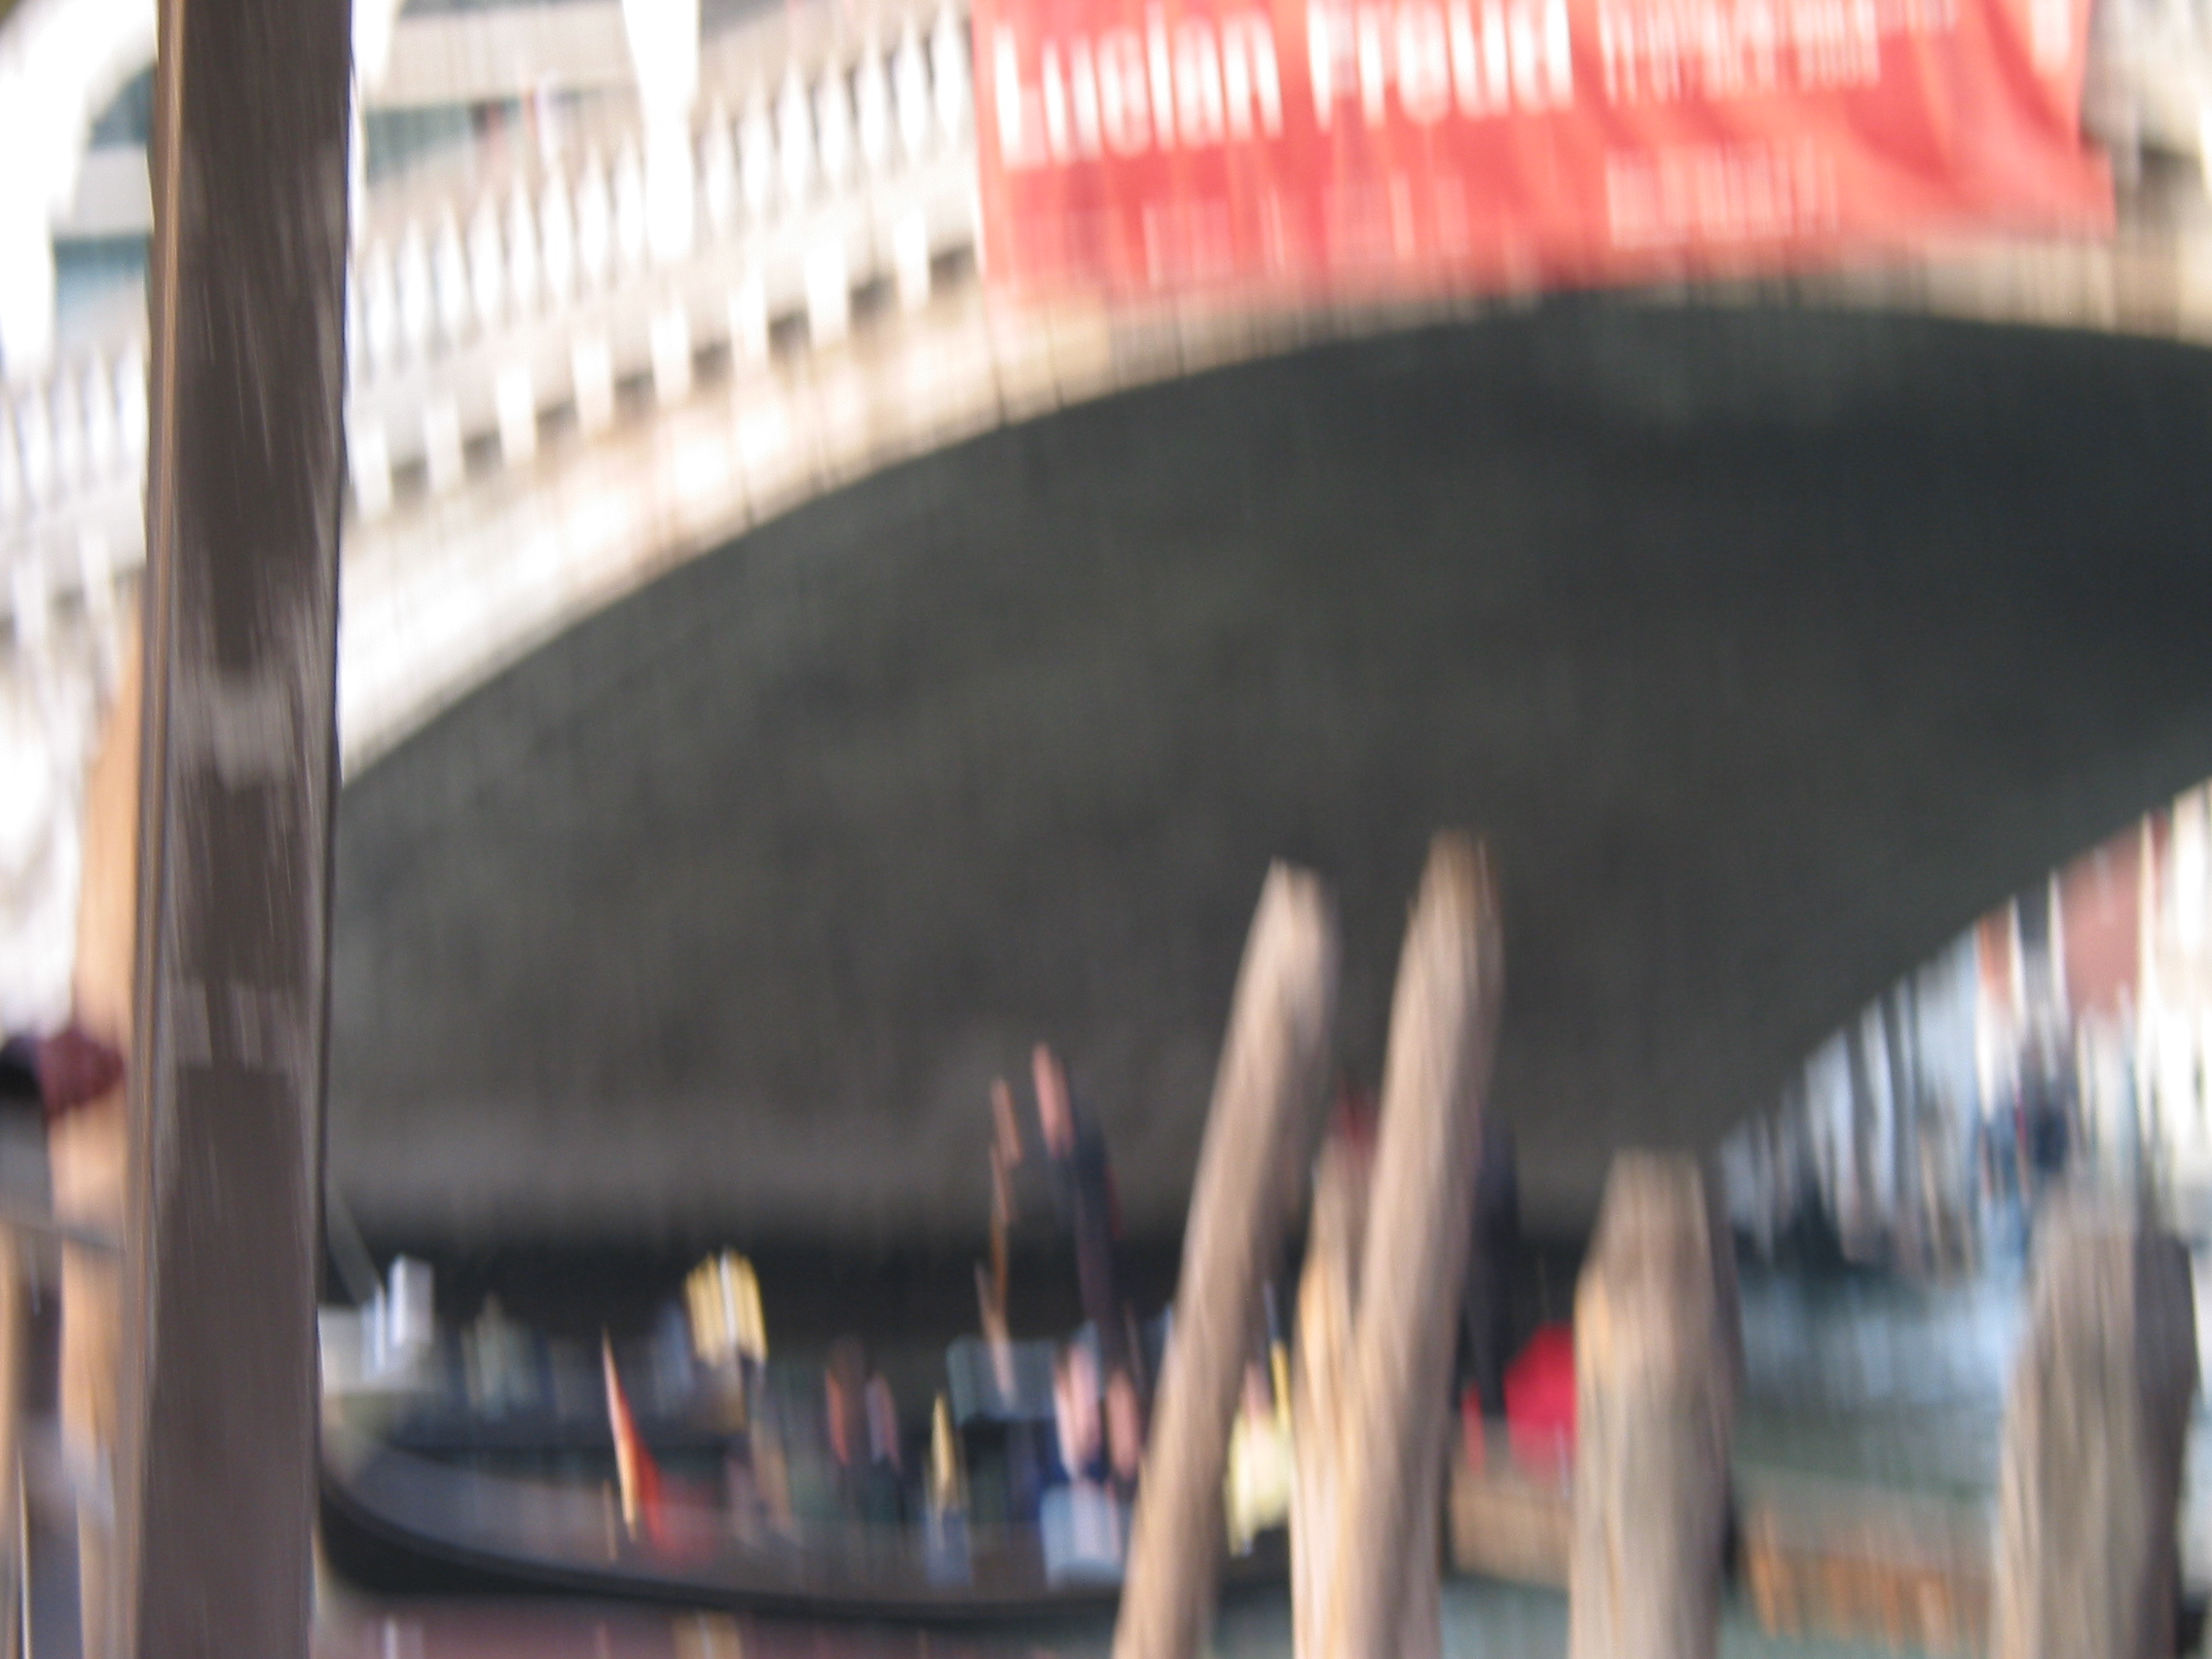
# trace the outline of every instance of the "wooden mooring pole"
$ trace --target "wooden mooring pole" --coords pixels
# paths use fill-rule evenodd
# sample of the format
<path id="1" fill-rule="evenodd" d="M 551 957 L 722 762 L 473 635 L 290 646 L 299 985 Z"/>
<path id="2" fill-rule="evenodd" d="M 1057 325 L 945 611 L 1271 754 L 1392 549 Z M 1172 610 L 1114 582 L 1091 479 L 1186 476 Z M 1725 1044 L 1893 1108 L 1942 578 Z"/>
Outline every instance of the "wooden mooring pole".
<path id="1" fill-rule="evenodd" d="M 2031 1321 L 2015 1364 L 2003 1433 L 1992 1615 L 1991 1659 L 2165 1659 L 2174 1653 L 2178 1584 L 2177 1512 L 2190 1409 L 2198 1364 L 2191 1270 L 2182 1242 L 2083 1197 L 2056 1199 L 2041 1219 L 2035 1252 Z"/>
<path id="2" fill-rule="evenodd" d="M 1575 1305 L 1576 1436 L 1569 1575 L 1569 1659 L 1712 1659 L 1716 1651 L 1733 1424 L 1741 1368 L 1741 1339 L 1731 1240 L 1712 1210 L 1698 1164 L 1686 1157 L 1629 1152 L 1613 1162 Z"/>
<path id="3" fill-rule="evenodd" d="M 150 393 L 134 1011 L 129 1082 L 130 1155 L 121 1292 L 123 1353 L 113 1481 L 117 1522 L 110 1655 L 138 1659 L 304 1659 L 311 1647 L 320 1406 L 315 1299 L 323 1253 L 321 1131 L 332 830 L 338 775 L 335 705 L 351 35 L 342 0 L 161 0 L 151 165 Z"/>
<path id="4" fill-rule="evenodd" d="M 1454 1315 L 1467 1256 L 1480 1113 L 1493 1050 L 1503 977 L 1497 908 L 1485 852 L 1462 834 L 1434 842 L 1400 964 L 1381 1121 L 1371 1172 L 1338 1143 L 1323 1155 L 1307 1283 L 1302 1292 L 1294 1588 L 1299 1654 L 1346 1659 L 1434 1659 L 1441 1650 L 1438 1552 Z M 1231 1421 L 1266 1271 L 1295 1198 L 1326 1071 L 1336 972 L 1334 928 L 1311 878 L 1272 874 L 1247 952 L 1195 1193 L 1170 1344 L 1141 1485 L 1114 1659 L 1197 1659 L 1211 1615 L 1223 1531 L 1223 1483 Z"/>
<path id="5" fill-rule="evenodd" d="M 1113 1659 L 1195 1659 L 1202 1647 L 1214 1604 L 1225 1532 L 1224 1477 L 1234 1414 L 1269 1274 L 1302 1184 L 1326 1086 L 1337 988 L 1337 929 L 1329 901 L 1316 878 L 1279 864 L 1268 875 L 1247 943 L 1199 1159 L 1175 1304 L 1171 1339 L 1161 1373 L 1133 1520 L 1126 1580 L 1115 1635 Z"/>
<path id="6" fill-rule="evenodd" d="M 1305 1259 L 1297 1304 L 1293 1394 L 1291 1549 L 1293 1625 L 1296 1659 L 1312 1659 L 1322 1644 L 1338 1542 L 1335 1521 L 1342 1488 L 1346 1483 L 1350 1391 L 1349 1365 L 1371 1175 L 1366 1149 L 1340 1124 L 1329 1134 L 1316 1161 Z"/>
<path id="7" fill-rule="evenodd" d="M 1330 1568 L 1317 1648 L 1300 1636 L 1301 1652 L 1332 1659 L 1426 1659 L 1440 1651 L 1439 1532 L 1445 1438 L 1458 1299 L 1469 1249 L 1480 1118 L 1492 1064 L 1503 983 L 1501 929 L 1486 852 L 1464 834 L 1443 834 L 1434 840 L 1402 952 L 1394 1000 L 1348 1356 L 1340 1469 L 1332 1516 L 1315 1517 L 1334 1536 L 1322 1545 Z"/>

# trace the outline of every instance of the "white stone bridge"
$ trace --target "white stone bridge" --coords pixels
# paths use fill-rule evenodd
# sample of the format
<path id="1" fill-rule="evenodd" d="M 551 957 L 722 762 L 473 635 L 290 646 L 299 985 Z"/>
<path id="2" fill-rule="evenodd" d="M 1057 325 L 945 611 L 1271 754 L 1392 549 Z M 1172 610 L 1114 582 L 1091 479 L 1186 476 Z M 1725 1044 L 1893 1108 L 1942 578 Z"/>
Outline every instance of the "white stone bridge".
<path id="1" fill-rule="evenodd" d="M 987 303 L 979 281 L 966 18 L 877 1 L 757 17 L 701 38 L 679 9 L 675 66 L 655 62 L 651 27 L 587 4 L 533 12 L 561 21 L 502 42 L 498 13 L 357 47 L 431 99 L 531 77 L 585 77 L 599 34 L 625 41 L 638 90 L 674 87 L 670 99 L 604 97 L 552 141 L 357 187 L 349 322 L 350 495 L 344 542 L 339 720 L 346 766 L 356 771 L 534 645 L 680 562 L 823 491 L 989 427 L 1091 396 L 1334 335 L 1397 327 L 1478 302 L 1442 299 L 1418 309 L 1298 307 L 1262 314 L 1187 306 L 1015 312 Z M 14 956 L 0 999 L 8 1019 L 52 1017 L 67 977 L 77 775 L 143 556 L 141 488 L 146 402 L 142 326 L 128 318 L 9 379 L 0 393 L 0 931 Z M 2152 180 L 2114 247 L 1961 249 L 1906 269 L 1794 285 L 1832 300 L 2192 335 L 2212 332 L 2212 297 L 2199 290 L 2194 189 L 2159 191 Z M 2140 147 L 2194 155 L 2199 29 L 2188 9 L 2139 7 L 2105 14 L 2093 98 L 2131 165 Z M 121 0 L 24 0 L 0 46 L 39 18 L 94 17 L 108 32 L 75 55 L 85 86 L 116 86 L 143 47 Z M 672 130 L 636 114 L 671 103 L 692 113 Z M 0 49 L 0 82 L 22 79 L 27 54 Z M 470 67 L 505 51 L 524 70 Z"/>

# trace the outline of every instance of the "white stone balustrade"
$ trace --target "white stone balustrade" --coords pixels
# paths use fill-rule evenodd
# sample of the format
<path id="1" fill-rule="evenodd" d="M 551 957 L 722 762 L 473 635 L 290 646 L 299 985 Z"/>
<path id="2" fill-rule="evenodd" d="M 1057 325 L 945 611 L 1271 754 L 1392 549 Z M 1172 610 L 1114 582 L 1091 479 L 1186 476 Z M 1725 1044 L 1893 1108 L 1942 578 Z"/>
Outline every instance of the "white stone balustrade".
<path id="1" fill-rule="evenodd" d="M 567 408 L 587 433 L 611 424 L 617 388 L 637 378 L 664 404 L 688 391 L 693 377 L 672 341 L 756 362 L 776 317 L 802 317 L 817 344 L 843 340 L 851 325 L 853 289 L 883 281 L 910 308 L 927 298 L 933 262 L 973 242 L 971 159 L 961 116 L 948 126 L 940 63 L 954 61 L 961 39 L 957 22 L 933 28 L 929 69 L 899 96 L 900 70 L 878 51 L 854 65 L 838 55 L 813 75 L 790 65 L 771 103 L 756 86 L 733 124 L 725 98 L 711 98 L 695 134 L 700 237 L 686 260 L 657 266 L 650 256 L 641 147 L 627 139 L 611 164 L 588 150 L 567 177 L 553 169 L 533 188 L 519 177 L 470 207 L 465 238 L 449 213 L 433 235 L 410 225 L 392 276 L 379 245 L 363 254 L 367 349 L 360 354 L 349 429 L 377 424 L 383 440 L 371 457 L 403 474 L 420 465 L 432 489 L 458 488 L 480 446 L 510 463 L 536 456 L 536 438 L 523 435 L 516 387 L 528 383 L 544 415 Z M 406 492 L 389 481 L 362 488 L 363 466 L 354 466 L 356 506 L 366 514 L 387 509 Z M 911 28 L 902 38 L 909 65 L 923 60 Z M 914 145 L 893 144 L 894 129 L 924 134 Z M 948 81 L 966 97 L 965 59 Z M 402 317 L 395 351 L 387 313 Z"/>
<path id="2" fill-rule="evenodd" d="M 365 764 L 535 645 L 693 554 L 881 465 L 1081 399 L 1331 337 L 1354 336 L 1458 313 L 1463 299 L 1364 311 L 1318 306 L 1254 314 L 1197 304 L 1115 314 L 1096 302 L 1011 313 L 935 276 L 976 239 L 972 89 L 962 23 L 924 0 L 809 0 L 703 43 L 691 136 L 697 233 L 679 259 L 625 258 L 624 194 L 643 198 L 644 129 L 605 107 L 566 121 L 556 154 L 511 152 L 467 180 L 432 170 L 383 183 L 357 203 L 348 312 L 350 523 L 344 544 L 339 730 L 349 770 Z M 48 878 L 1 869 L 0 940 L 64 988 L 73 900 L 74 785 L 143 554 L 142 482 L 147 412 L 143 333 L 122 333 L 24 385 L 0 386 L 0 734 L 10 781 L 48 788 L 57 825 Z M 1809 293 L 1817 302 L 2177 336 L 2212 346 L 2212 230 L 2152 217 L 2107 246 L 1957 249 L 1895 267 L 1740 288 L 1750 298 Z"/>
<path id="3" fill-rule="evenodd" d="M 18 649 L 44 642 L 51 612 L 63 604 L 79 607 L 91 618 L 104 617 L 114 610 L 111 583 L 134 572 L 142 540 L 141 486 L 147 415 L 143 344 L 129 337 L 86 357 L 58 362 L 39 381 L 0 389 L 0 608 L 9 618 Z"/>
<path id="4" fill-rule="evenodd" d="M 593 553 L 634 573 L 891 455 L 1109 387 L 1178 370 L 1180 347 L 1138 344 L 1159 319 L 1108 324 L 1085 306 L 1077 367 L 1064 360 L 1066 320 L 999 317 L 971 294 L 946 296 L 935 276 L 976 240 L 971 63 L 960 14 L 822 2 L 708 42 L 688 128 L 696 233 L 679 258 L 656 249 L 649 235 L 645 129 L 594 116 L 557 155 L 516 151 L 476 179 L 430 196 L 418 178 L 375 191 L 359 218 L 349 302 L 350 614 L 375 614 L 358 596 L 401 568 L 436 572 L 431 588 L 451 598 L 482 576 L 497 604 L 573 616 L 573 594 L 523 601 L 524 576 L 487 574 L 494 539 L 456 525 L 513 516 L 534 491 L 553 490 L 556 520 L 590 474 L 600 514 L 641 543 Z M 125 338 L 0 397 L 0 651 L 47 639 L 57 616 L 104 629 L 142 559 L 143 344 Z M 2095 269 L 2053 306 L 2028 295 L 2016 255 L 1909 273 L 1873 303 L 2130 326 L 2113 311 L 2130 254 L 2124 246 L 2048 255 Z M 405 665 L 348 658 L 385 688 L 349 697 L 372 751 L 535 629 L 520 621 L 502 643 L 479 646 L 453 682 L 422 686 Z M 2169 310 L 2148 327 L 2212 337 L 2212 262 L 2165 251 L 2146 286 Z M 684 508 L 614 512 L 613 467 L 640 445 L 683 478 Z M 695 445 L 674 461 L 655 450 L 726 397 L 739 415 L 722 462 Z M 1225 325 L 1238 340 L 1338 328 L 1332 313 Z M 737 487 L 700 484 L 724 464 L 748 478 L 734 508 L 705 506 Z M 1865 277 L 1830 279 L 1827 298 L 1861 299 Z M 486 611 L 473 600 L 463 608 L 483 636 Z"/>
<path id="5" fill-rule="evenodd" d="M 644 128 L 598 128 L 550 165 L 527 156 L 462 194 L 425 202 L 419 185 L 374 194 L 359 216 L 348 306 L 350 509 L 364 521 L 388 513 L 417 492 L 434 498 L 463 489 L 482 465 L 524 466 L 538 459 L 540 420 L 564 411 L 587 436 L 615 424 L 623 387 L 638 380 L 663 407 L 692 394 L 696 353 L 722 350 L 740 369 L 765 362 L 774 322 L 801 318 L 816 344 L 843 341 L 852 326 L 852 289 L 882 281 L 908 311 L 928 297 L 932 262 L 974 242 L 965 21 L 958 14 L 862 17 L 856 40 L 848 11 L 822 6 L 708 52 L 692 134 L 696 229 L 674 246 L 654 235 Z M 88 617 L 113 613 L 112 583 L 132 578 L 143 556 L 141 479 L 146 401 L 143 344 L 129 337 L 0 396 L 0 617 L 16 617 L 16 644 L 30 645 L 56 604 L 76 603 Z"/>

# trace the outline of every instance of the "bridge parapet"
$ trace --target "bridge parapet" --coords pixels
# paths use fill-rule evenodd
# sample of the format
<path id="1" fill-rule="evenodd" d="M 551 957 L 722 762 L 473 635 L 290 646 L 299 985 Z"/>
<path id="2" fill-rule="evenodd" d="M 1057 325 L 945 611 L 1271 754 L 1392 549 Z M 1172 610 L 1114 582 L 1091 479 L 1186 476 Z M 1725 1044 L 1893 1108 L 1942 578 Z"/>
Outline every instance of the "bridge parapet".
<path id="1" fill-rule="evenodd" d="M 703 52 L 700 114 L 691 127 L 690 235 L 657 243 L 646 221 L 644 132 L 607 110 L 553 165 L 526 155 L 467 180 L 409 178 L 372 195 L 358 228 L 350 333 L 351 489 L 344 575 L 341 725 L 347 766 L 357 769 L 544 639 L 673 565 L 821 492 L 987 427 L 1115 389 L 1327 338 L 1407 326 L 1465 310 L 1461 296 L 1392 309 L 1296 304 L 1264 315 L 1196 304 L 1110 313 L 1095 305 L 1018 313 L 986 305 L 976 277 L 973 121 L 965 25 L 959 12 L 907 13 L 886 0 L 879 9 L 816 7 L 731 31 Z M 0 702 L 78 708 L 114 653 L 141 556 L 146 369 L 141 336 L 128 329 L 35 384 L 0 391 Z M 1823 302 L 2212 340 L 2212 269 L 2200 195 L 2130 196 L 2120 240 L 2105 246 L 1972 245 L 1860 274 L 1682 289 L 1699 304 L 1788 295 Z M 48 721 L 51 772 L 65 787 L 80 721 Z"/>
<path id="2" fill-rule="evenodd" d="M 142 332 L 61 364 L 37 384 L 0 390 L 0 613 L 11 622 L 18 651 L 38 647 L 55 605 L 66 603 L 97 620 L 112 608 L 115 581 L 129 578 L 143 559 L 142 491 L 147 423 L 147 375 Z"/>
<path id="3" fill-rule="evenodd" d="M 1194 303 L 1111 312 L 1099 305 L 1018 311 L 987 304 L 976 276 L 971 139 L 934 76 L 921 44 L 878 53 L 883 77 L 924 90 L 887 105 L 894 137 L 871 169 L 858 134 L 841 185 L 802 194 L 785 185 L 774 105 L 763 98 L 718 117 L 711 97 L 697 135 L 733 152 L 700 148 L 695 243 L 676 258 L 612 259 L 603 285 L 575 276 L 563 298 L 544 283 L 543 261 L 559 241 L 495 222 L 497 260 L 459 243 L 459 287 L 473 309 L 477 269 L 498 301 L 439 333 L 436 286 L 410 290 L 433 324 L 377 360 L 364 308 L 353 323 L 355 504 L 344 546 L 340 721 L 346 767 L 355 772 L 537 645 L 677 564 L 819 494 L 982 430 L 1116 390 L 1328 339 L 1389 331 L 1520 299 L 1444 295 L 1411 306 L 1346 306 L 1318 296 L 1270 312 Z M 20 962 L 57 963 L 64 995 L 76 786 L 97 682 L 113 666 L 139 553 L 144 398 L 143 351 L 128 339 L 0 402 L 0 732 L 14 777 L 37 770 L 53 807 L 51 834 L 0 850 L 0 928 Z M 2212 340 L 2212 243 L 2194 191 L 2177 203 L 2132 199 L 2120 240 L 2104 245 L 1971 244 L 1859 273 L 1647 291 L 1649 302 L 1719 305 L 1779 299 Z M 54 1016 L 53 1007 L 0 979 L 12 1018 Z M 480 200 L 514 202 L 512 176 Z M 541 177 L 525 188 L 527 206 L 545 201 Z M 575 213 L 578 174 L 560 174 Z M 538 260 L 535 294 L 518 270 Z M 852 59 L 848 88 L 870 72 Z"/>
<path id="4" fill-rule="evenodd" d="M 975 240 L 971 97 L 964 17 L 947 9 L 932 17 L 886 6 L 814 6 L 726 31 L 702 55 L 702 87 L 673 233 L 650 222 L 643 128 L 635 108 L 603 110 L 549 158 L 515 156 L 467 179 L 402 177 L 373 192 L 357 224 L 348 326 L 352 508 L 371 521 L 415 491 L 444 495 L 494 464 L 531 461 L 545 423 L 605 430 L 621 399 L 640 389 L 664 402 L 684 396 L 701 353 L 761 363 L 776 330 L 795 325 L 814 343 L 842 340 L 856 313 L 889 299 L 908 310 L 926 302 L 940 267 L 971 257 Z M 18 646 L 36 646 L 56 610 L 103 618 L 143 559 L 142 478 L 146 393 L 143 323 L 133 320 L 33 381 L 0 387 L 0 608 Z"/>
<path id="5" fill-rule="evenodd" d="M 367 195 L 356 225 L 349 327 L 351 505 L 366 524 L 418 495 L 444 497 L 533 459 L 551 430 L 607 431 L 625 400 L 681 401 L 703 361 L 759 367 L 773 338 L 834 346 L 871 309 L 920 307 L 948 271 L 974 265 L 972 66 L 959 0 L 932 13 L 908 0 L 793 7 L 717 33 L 701 46 L 699 94 L 674 199 L 650 184 L 649 146 L 636 99 L 599 98 L 551 155 L 512 146 L 464 177 L 436 169 L 384 181 Z M 130 324 L 32 385 L 0 388 L 0 609 L 20 640 L 36 643 L 55 608 L 103 616 L 143 557 L 138 480 L 145 405 L 142 328 Z M 2132 108 L 2138 129 L 2165 132 L 2193 111 L 2200 23 L 2194 5 L 2110 0 L 2099 11 L 2100 56 L 2091 83 L 2106 109 Z M 2142 65 L 2165 64 L 2157 87 Z"/>

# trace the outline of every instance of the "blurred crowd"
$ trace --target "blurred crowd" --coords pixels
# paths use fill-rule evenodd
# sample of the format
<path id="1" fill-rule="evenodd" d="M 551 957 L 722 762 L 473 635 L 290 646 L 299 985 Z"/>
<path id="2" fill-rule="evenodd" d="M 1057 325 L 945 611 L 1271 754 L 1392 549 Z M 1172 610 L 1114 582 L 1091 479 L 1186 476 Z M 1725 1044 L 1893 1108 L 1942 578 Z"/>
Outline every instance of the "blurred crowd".
<path id="1" fill-rule="evenodd" d="M 507 1424 L 506 1444 L 527 1444 L 535 1421 L 545 1445 L 571 1444 L 595 1421 L 610 1426 L 621 1514 L 632 1547 L 653 1552 L 745 1549 L 917 1562 L 940 1585 L 972 1584 L 986 1556 L 1058 1585 L 1115 1582 L 1122 1574 L 1161 1368 L 1173 1336 L 1173 1308 L 1141 1306 L 1132 1294 L 1111 1159 L 1101 1122 L 1051 1048 L 1036 1048 L 1024 1088 L 1000 1079 L 990 1090 L 988 1258 L 976 1267 L 977 1326 L 930 1355 L 846 1334 L 809 1355 L 772 1354 L 759 1276 L 748 1257 L 727 1249 L 700 1260 L 647 1337 L 606 1346 L 600 1357 L 530 1330 L 490 1299 L 420 1381 L 415 1423 L 399 1440 L 433 1446 L 425 1421 L 464 1422 L 443 1442 L 449 1453 L 483 1446 L 465 1422 Z M 1343 1332 L 1309 1308 L 1285 1304 L 1271 1283 L 1244 1368 L 1223 1492 L 1229 1549 L 1246 1555 L 1288 1525 L 1293 1487 L 1291 1382 L 1293 1344 L 1342 1342 Z M 1483 1135 L 1470 1275 L 1458 1309 L 1461 1407 L 1471 1422 L 1503 1418 L 1515 1406 L 1519 1218 L 1511 1134 L 1495 1125 Z M 1070 1260 L 1081 1325 L 1071 1333 L 1016 1332 L 1009 1286 L 1025 1263 Z M 1332 1137 L 1373 1138 L 1373 1101 L 1347 1084 L 1333 1113 Z"/>

